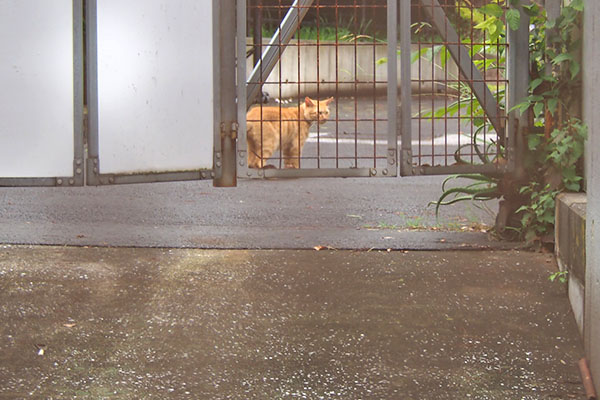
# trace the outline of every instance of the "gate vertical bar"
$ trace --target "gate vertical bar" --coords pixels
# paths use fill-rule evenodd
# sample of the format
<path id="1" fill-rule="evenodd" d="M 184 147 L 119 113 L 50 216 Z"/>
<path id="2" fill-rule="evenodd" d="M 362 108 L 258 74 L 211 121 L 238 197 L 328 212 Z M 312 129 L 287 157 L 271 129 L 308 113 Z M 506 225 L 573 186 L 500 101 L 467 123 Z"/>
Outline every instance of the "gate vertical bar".
<path id="1" fill-rule="evenodd" d="M 238 127 L 236 93 L 236 30 L 237 25 L 236 14 L 236 0 L 213 1 L 213 5 L 218 13 L 218 33 L 216 33 L 218 40 L 215 52 L 219 63 L 218 67 L 215 71 L 215 81 L 218 82 L 218 88 L 214 91 L 219 94 L 215 101 L 215 107 L 219 108 L 219 118 L 215 120 L 220 129 L 220 138 L 214 142 L 220 144 L 220 148 L 215 147 L 215 178 L 213 182 L 215 187 L 235 187 L 237 183 L 237 177 L 236 148 Z"/>
<path id="2" fill-rule="evenodd" d="M 384 175 L 390 174 L 394 176 L 398 174 L 398 153 L 397 149 L 398 137 L 398 83 L 397 60 L 398 24 L 398 0 L 388 0 L 387 5 L 387 18 L 388 58 L 388 69 L 387 73 L 388 77 L 387 88 L 388 122 L 388 152 L 387 156 L 388 172 L 384 169 Z"/>
<path id="3" fill-rule="evenodd" d="M 238 130 L 238 143 L 237 145 L 239 172 L 248 174 L 246 162 L 247 161 L 246 118 L 247 107 L 246 104 L 247 93 L 246 78 L 247 71 L 246 60 L 246 50 L 247 10 L 247 0 L 236 0 L 237 14 L 237 46 L 236 50 L 237 58 L 237 108 Z M 261 52 L 254 55 L 258 57 L 258 62 L 260 62 Z M 253 43 L 255 51 L 256 51 L 256 43 Z M 262 49 L 262 38 L 261 43 L 260 49 Z"/>
<path id="4" fill-rule="evenodd" d="M 509 28 L 507 37 L 509 45 L 507 64 L 507 74 L 509 83 L 506 108 L 508 111 L 521 101 L 528 95 L 529 77 L 529 17 L 523 10 L 521 6 L 516 6 L 520 13 L 520 24 L 518 30 L 514 31 Z M 525 172 L 522 165 L 522 153 L 524 149 L 523 138 L 523 131 L 527 124 L 527 114 L 518 115 L 518 110 L 514 110 L 509 113 L 508 118 L 506 151 L 508 156 L 508 170 L 513 171 L 518 176 L 523 176 Z M 530 1 L 524 1 L 525 5 Z"/>
<path id="5" fill-rule="evenodd" d="M 400 0 L 400 16 L 399 20 L 400 30 L 400 65 L 401 71 L 400 75 L 401 93 L 400 133 L 401 139 L 400 170 L 401 175 L 405 176 L 413 174 L 412 167 L 412 146 L 411 117 L 411 38 L 411 0 Z"/>
<path id="6" fill-rule="evenodd" d="M 87 73 L 86 77 L 87 91 L 87 99 L 86 103 L 88 108 L 87 127 L 87 135 L 88 147 L 86 163 L 86 184 L 91 185 L 95 185 L 99 184 L 98 176 L 99 172 L 98 159 L 99 161 L 99 137 L 98 133 L 99 127 L 98 104 L 98 64 L 97 39 L 98 35 L 97 24 L 97 0 L 86 0 L 86 43 Z"/>
<path id="7" fill-rule="evenodd" d="M 257 65 L 260 61 L 262 53 L 262 21 L 263 17 L 262 0 L 254 0 L 256 9 L 255 7 L 253 18 L 253 66 Z M 239 10 L 238 8 L 238 22 L 239 20 Z M 246 20 L 244 17 L 244 25 L 246 24 Z M 239 24 L 237 29 L 240 29 Z"/>
<path id="8" fill-rule="evenodd" d="M 83 42 L 84 38 L 83 25 L 84 18 L 83 11 L 83 0 L 73 0 L 74 46 L 74 135 L 74 165 L 73 167 L 74 175 L 73 179 L 68 182 L 72 185 L 83 186 L 85 182 L 84 171 L 84 153 L 83 149 L 84 122 L 84 112 L 83 108 L 84 102 L 84 46 Z"/>

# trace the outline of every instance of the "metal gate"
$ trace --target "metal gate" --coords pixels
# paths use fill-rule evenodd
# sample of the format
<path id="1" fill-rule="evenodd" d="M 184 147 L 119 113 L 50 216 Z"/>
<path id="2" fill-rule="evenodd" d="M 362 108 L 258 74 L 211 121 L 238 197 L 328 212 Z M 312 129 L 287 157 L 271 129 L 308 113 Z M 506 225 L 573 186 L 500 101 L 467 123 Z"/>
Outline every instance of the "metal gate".
<path id="1" fill-rule="evenodd" d="M 54 2 L 10 0 L 0 3 L 0 151 L 0 186 L 54 185 L 72 186 L 214 178 L 216 186 L 235 186 L 237 177 L 383 177 L 464 172 L 504 173 L 513 169 L 517 160 L 519 118 L 505 112 L 527 94 L 528 21 L 521 11 L 519 30 L 506 30 L 507 1 L 478 1 L 489 6 L 483 13 L 464 0 L 235 0 L 198 2 L 194 0 L 58 0 Z M 490 40 L 480 27 L 492 22 L 507 33 Z"/>
<path id="2" fill-rule="evenodd" d="M 219 151 L 220 120 L 223 107 L 235 109 L 235 100 L 223 106 L 220 65 L 222 54 L 219 30 L 222 7 L 218 0 L 200 2 L 193 0 L 85 0 L 27 1 L 10 0 L 0 2 L 0 135 L 0 186 L 71 186 L 220 178 L 221 169 L 213 164 L 214 154 Z"/>
<path id="3" fill-rule="evenodd" d="M 240 140 L 238 144 L 239 177 L 290 177 L 313 176 L 366 177 L 397 176 L 398 77 L 397 58 L 397 0 L 376 0 L 367 2 L 310 0 L 282 1 L 240 0 L 239 12 L 249 16 L 238 28 L 238 42 L 243 44 L 238 50 L 238 60 L 250 55 L 245 63 L 241 61 L 239 74 L 248 78 L 240 84 Z M 314 100 L 331 99 L 329 104 L 314 103 L 330 113 L 326 123 L 313 122 L 305 139 L 299 130 L 306 124 L 305 111 Z M 247 27 L 251 27 L 254 34 L 247 40 Z M 253 168 L 252 159 L 260 161 L 259 168 Z M 263 40 L 262 30 L 270 37 Z M 268 96 L 270 104 L 262 104 Z"/>
<path id="4" fill-rule="evenodd" d="M 509 82 L 527 79 L 527 59 L 523 56 L 519 72 L 516 67 L 518 41 L 528 40 L 526 16 L 521 13 L 520 29 L 510 32 L 506 25 L 507 2 L 497 0 L 478 2 L 478 8 L 468 1 L 398 0 L 240 0 L 237 11 L 247 17 L 238 23 L 238 60 L 248 59 L 238 63 L 238 75 L 248 77 L 245 81 L 240 80 L 240 140 L 238 144 L 239 177 L 370 176 L 389 176 L 472 172 L 503 173 L 514 168 L 517 124 L 505 111 L 524 94 L 522 89 L 509 91 Z M 299 136 L 306 96 L 321 99 L 333 96 L 329 119 L 322 125 L 314 121 L 305 142 Z M 296 133 L 296 153 L 285 148 L 289 140 L 285 131 Z M 492 24 L 499 34 L 490 37 L 491 28 Z M 509 51 L 508 39 L 516 43 Z"/>

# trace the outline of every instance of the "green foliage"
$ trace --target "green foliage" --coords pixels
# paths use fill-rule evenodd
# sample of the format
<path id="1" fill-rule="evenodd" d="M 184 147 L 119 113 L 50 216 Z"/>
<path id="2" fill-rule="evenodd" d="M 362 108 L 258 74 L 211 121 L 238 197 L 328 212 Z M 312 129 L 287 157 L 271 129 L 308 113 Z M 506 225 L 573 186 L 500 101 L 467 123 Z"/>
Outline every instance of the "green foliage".
<path id="1" fill-rule="evenodd" d="M 563 284 L 567 282 L 568 276 L 568 271 L 564 270 L 566 271 L 558 271 L 553 273 L 549 275 L 548 279 L 552 282 L 558 281 L 559 282 Z"/>
<path id="2" fill-rule="evenodd" d="M 533 74 L 529 88 L 531 94 L 509 111 L 517 109 L 521 113 L 528 111 L 532 112 L 535 126 L 544 126 L 547 117 L 545 112 L 549 111 L 552 116 L 563 109 L 566 113 L 579 98 L 580 74 L 581 66 L 577 57 L 581 47 L 581 39 L 576 33 L 580 28 L 583 5 L 582 1 L 574 1 L 567 5 L 563 6 L 559 17 L 555 20 L 549 20 L 544 9 L 535 3 L 529 6 L 523 6 L 531 18 L 530 55 L 533 66 Z"/>
<path id="3" fill-rule="evenodd" d="M 521 224 L 515 228 L 524 240 L 533 241 L 554 232 L 555 196 L 562 191 L 580 191 L 581 184 L 580 160 L 583 154 L 587 128 L 574 113 L 580 94 L 580 75 L 581 67 L 578 59 L 581 43 L 577 30 L 581 24 L 582 0 L 575 0 L 563 6 L 559 17 L 554 21 L 548 20 L 545 10 L 536 2 L 521 7 L 530 18 L 530 55 L 532 63 L 532 74 L 529 87 L 529 95 L 508 112 L 529 113 L 534 126 L 526 136 L 527 146 L 523 162 L 528 172 L 528 181 L 520 186 L 512 184 L 503 184 L 502 180 L 484 174 L 458 175 L 448 178 L 442 187 L 443 193 L 436 203 L 436 213 L 440 206 L 466 200 L 486 200 L 499 197 L 520 199 L 521 206 L 515 208 Z M 520 14 L 516 8 L 503 9 L 504 1 L 500 0 L 481 7 L 473 12 L 473 18 L 477 23 L 474 28 L 485 32 L 485 43 L 480 46 L 472 46 L 471 54 L 478 54 L 477 65 L 480 69 L 493 67 L 502 68 L 505 61 L 504 54 L 499 55 L 500 63 L 495 61 L 496 56 L 487 56 L 499 47 L 491 45 L 506 39 L 504 20 L 510 29 L 518 29 L 520 22 Z M 497 163 L 498 159 L 489 159 L 484 155 L 489 154 L 487 146 L 496 145 L 478 140 L 477 136 L 484 128 L 491 129 L 481 106 L 469 91 L 460 89 L 460 99 L 447 107 L 429 112 L 429 116 L 434 119 L 458 113 L 459 108 L 473 114 L 476 130 L 472 139 L 481 163 Z M 462 187 L 446 188 L 446 182 L 459 177 L 470 179 L 476 182 Z M 502 109 L 504 105 L 505 92 L 496 88 L 494 92 Z M 520 0 L 510 0 L 510 6 L 520 6 Z M 456 158 L 461 162 L 469 161 Z"/>
<path id="4" fill-rule="evenodd" d="M 353 18 L 345 22 L 341 21 L 335 26 L 322 19 L 318 26 L 308 26 L 304 25 L 299 28 L 296 33 L 295 38 L 300 40 L 323 41 L 360 42 L 384 42 L 385 38 L 378 33 L 374 34 L 369 34 L 372 30 L 372 19 L 355 25 Z M 279 27 L 276 25 L 274 26 L 262 25 L 262 36 L 265 38 L 271 38 Z"/>
<path id="5" fill-rule="evenodd" d="M 498 189 L 498 179 L 484 174 L 457 174 L 450 176 L 443 181 L 442 188 L 443 193 L 437 201 L 429 203 L 429 205 L 436 204 L 436 216 L 438 216 L 440 206 L 450 205 L 462 201 L 485 201 L 500 197 L 501 193 Z M 456 187 L 447 187 L 448 182 L 461 179 L 472 181 L 468 185 Z M 450 198 L 449 201 L 445 199 Z"/>
<path id="6" fill-rule="evenodd" d="M 517 213 L 521 213 L 521 232 L 524 238 L 527 242 L 531 242 L 552 232 L 554 222 L 555 204 L 555 197 L 561 191 L 557 190 L 552 190 L 549 184 L 540 188 L 539 182 L 532 182 L 527 186 L 520 187 L 519 193 L 529 196 L 530 201 L 517 209 Z"/>
<path id="7" fill-rule="evenodd" d="M 578 57 L 581 45 L 580 36 L 576 34 L 581 22 L 582 1 L 573 1 L 561 9 L 560 16 L 554 21 L 548 19 L 544 9 L 535 3 L 524 7 L 531 19 L 533 29 L 530 35 L 530 53 L 533 66 L 532 79 L 529 86 L 529 95 L 512 109 L 522 113 L 530 113 L 534 126 L 539 128 L 543 133 L 530 132 L 526 137 L 528 149 L 527 162 L 532 178 L 530 183 L 520 188 L 519 193 L 525 195 L 527 202 L 516 211 L 521 213 L 521 233 L 526 240 L 531 241 L 554 232 L 555 196 L 562 191 L 581 191 L 582 176 L 579 163 L 584 151 L 584 144 L 587 134 L 587 128 L 573 112 L 580 98 L 580 74 L 581 68 Z"/>

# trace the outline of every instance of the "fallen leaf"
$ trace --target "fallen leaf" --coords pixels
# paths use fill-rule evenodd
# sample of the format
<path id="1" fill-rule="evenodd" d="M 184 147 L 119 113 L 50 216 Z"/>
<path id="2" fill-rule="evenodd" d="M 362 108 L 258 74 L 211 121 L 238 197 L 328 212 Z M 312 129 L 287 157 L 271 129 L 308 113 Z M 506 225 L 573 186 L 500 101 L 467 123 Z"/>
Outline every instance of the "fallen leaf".
<path id="1" fill-rule="evenodd" d="M 71 328 L 77 325 L 75 324 L 77 323 L 67 323 L 62 325 L 67 328 Z"/>
<path id="2" fill-rule="evenodd" d="M 39 356 L 43 356 L 45 353 L 46 345 L 44 344 L 36 344 L 35 346 L 37 349 L 37 355 Z"/>
<path id="3" fill-rule="evenodd" d="M 338 250 L 334 247 L 330 246 L 324 246 L 318 245 L 320 246 L 315 246 L 313 247 L 316 251 L 325 250 L 325 249 L 330 250 Z"/>

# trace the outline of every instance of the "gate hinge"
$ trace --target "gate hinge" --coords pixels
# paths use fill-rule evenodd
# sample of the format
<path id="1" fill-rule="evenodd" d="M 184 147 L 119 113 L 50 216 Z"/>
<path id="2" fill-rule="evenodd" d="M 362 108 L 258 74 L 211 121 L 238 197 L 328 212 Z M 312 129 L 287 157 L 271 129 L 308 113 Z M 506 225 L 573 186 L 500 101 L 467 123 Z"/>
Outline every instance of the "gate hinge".
<path id="1" fill-rule="evenodd" d="M 239 124 L 236 122 L 226 123 L 228 122 L 222 122 L 221 125 L 221 138 L 230 138 L 234 140 L 237 139 Z"/>

